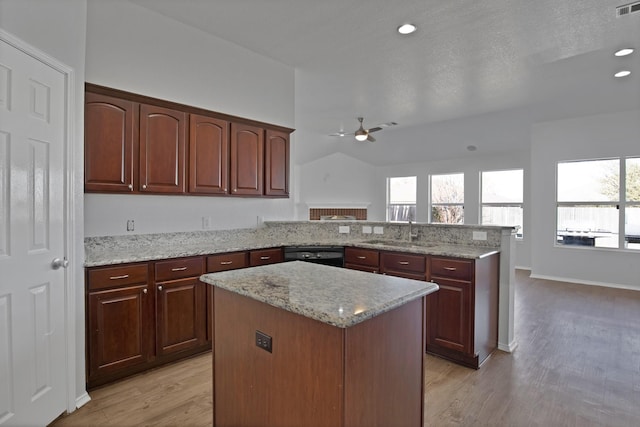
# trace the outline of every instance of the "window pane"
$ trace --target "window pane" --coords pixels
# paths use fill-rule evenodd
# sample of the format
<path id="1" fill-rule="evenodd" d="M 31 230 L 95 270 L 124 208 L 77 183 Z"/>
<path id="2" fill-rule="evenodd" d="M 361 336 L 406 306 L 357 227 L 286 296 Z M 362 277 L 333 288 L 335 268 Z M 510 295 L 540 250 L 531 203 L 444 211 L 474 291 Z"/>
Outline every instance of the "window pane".
<path id="1" fill-rule="evenodd" d="M 389 204 L 416 204 L 416 176 L 411 177 L 393 177 L 389 178 Z"/>
<path id="2" fill-rule="evenodd" d="M 388 221 L 399 221 L 408 222 L 409 220 L 413 221 L 416 217 L 416 205 L 405 205 L 395 204 L 388 206 L 388 211 L 387 215 Z"/>
<path id="3" fill-rule="evenodd" d="M 516 237 L 522 237 L 523 233 L 523 208 L 519 206 L 482 206 L 482 225 L 491 225 L 514 226 L 518 227 L 516 231 Z"/>
<path id="4" fill-rule="evenodd" d="M 600 160 L 558 163 L 557 174 L 557 189 L 558 193 L 557 197 L 559 202 L 586 202 L 619 201 L 619 159 L 611 160 Z"/>
<path id="5" fill-rule="evenodd" d="M 431 178 L 431 203 L 464 203 L 464 174 L 433 175 Z"/>
<path id="6" fill-rule="evenodd" d="M 463 207 L 458 205 L 455 206 L 439 205 L 437 206 L 432 206 L 432 213 L 431 218 L 432 222 L 440 223 L 459 224 L 464 223 Z"/>
<path id="7" fill-rule="evenodd" d="M 482 184 L 482 203 L 523 203 L 523 170 L 492 171 L 486 172 L 482 172 L 482 176 L 481 180 Z"/>
<path id="8" fill-rule="evenodd" d="M 640 202 L 640 158 L 630 158 L 626 160 L 626 200 L 631 201 Z"/>
<path id="9" fill-rule="evenodd" d="M 640 249 L 640 206 L 629 206 L 626 208 L 625 241 L 626 247 L 630 249 Z"/>
<path id="10" fill-rule="evenodd" d="M 586 206 L 558 206 L 557 241 L 559 244 L 618 248 L 618 209 L 613 205 L 594 205 Z"/>

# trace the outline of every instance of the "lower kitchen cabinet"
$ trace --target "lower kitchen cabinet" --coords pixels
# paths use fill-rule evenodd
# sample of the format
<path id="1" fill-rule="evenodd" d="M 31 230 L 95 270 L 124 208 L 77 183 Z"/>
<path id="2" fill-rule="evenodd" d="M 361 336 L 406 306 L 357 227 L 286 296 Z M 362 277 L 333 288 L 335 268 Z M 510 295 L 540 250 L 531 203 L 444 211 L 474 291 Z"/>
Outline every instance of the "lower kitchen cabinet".
<path id="1" fill-rule="evenodd" d="M 204 272 L 204 257 L 192 257 L 164 261 L 89 268 L 86 273 L 87 325 L 87 387 L 92 388 L 170 361 L 208 350 L 212 345 L 207 340 L 207 312 L 206 285 L 197 278 Z"/>
<path id="2" fill-rule="evenodd" d="M 425 281 L 426 277 L 426 257 L 421 255 L 393 252 L 380 252 L 380 271 L 384 274 L 412 279 Z"/>
<path id="3" fill-rule="evenodd" d="M 270 264 L 279 263 L 284 261 L 284 255 L 282 246 L 277 248 L 259 249 L 250 251 L 249 256 L 249 263 L 250 267 Z"/>
<path id="4" fill-rule="evenodd" d="M 87 382 L 90 387 L 102 384 L 143 369 L 154 360 L 154 299 L 148 283 L 148 263 L 140 263 L 131 265 L 93 269 L 87 271 Z"/>
<path id="5" fill-rule="evenodd" d="M 377 250 L 366 249 L 353 247 L 346 247 L 344 254 L 345 259 L 344 264 L 345 268 L 346 268 L 374 273 L 378 273 L 380 269 L 379 262 L 380 256 Z"/>
<path id="6" fill-rule="evenodd" d="M 207 344 L 207 327 L 206 284 L 199 281 L 199 276 L 204 273 L 204 257 L 193 257 L 159 262 L 155 262 L 156 308 L 156 349 L 158 357 L 164 357 L 177 354 L 185 355 L 201 351 Z"/>
<path id="7" fill-rule="evenodd" d="M 475 259 L 463 259 L 433 256 L 428 258 L 429 279 L 438 284 L 441 289 L 427 297 L 427 352 L 473 368 L 477 369 L 497 346 L 498 324 L 498 293 L 499 255 L 495 254 L 483 258 Z"/>

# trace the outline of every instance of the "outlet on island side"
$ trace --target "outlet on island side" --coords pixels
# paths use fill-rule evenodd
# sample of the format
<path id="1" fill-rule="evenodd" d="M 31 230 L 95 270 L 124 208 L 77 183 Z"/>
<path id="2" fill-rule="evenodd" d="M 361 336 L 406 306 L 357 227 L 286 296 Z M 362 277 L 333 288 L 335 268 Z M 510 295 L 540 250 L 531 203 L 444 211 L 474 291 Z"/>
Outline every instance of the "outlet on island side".
<path id="1" fill-rule="evenodd" d="M 260 331 L 256 330 L 255 336 L 255 340 L 256 346 L 271 353 L 272 353 L 272 337 L 271 337 Z"/>
<path id="2" fill-rule="evenodd" d="M 135 225 L 134 220 L 130 219 L 132 220 L 127 220 L 127 226 L 126 230 L 129 231 L 134 231 L 135 229 Z"/>

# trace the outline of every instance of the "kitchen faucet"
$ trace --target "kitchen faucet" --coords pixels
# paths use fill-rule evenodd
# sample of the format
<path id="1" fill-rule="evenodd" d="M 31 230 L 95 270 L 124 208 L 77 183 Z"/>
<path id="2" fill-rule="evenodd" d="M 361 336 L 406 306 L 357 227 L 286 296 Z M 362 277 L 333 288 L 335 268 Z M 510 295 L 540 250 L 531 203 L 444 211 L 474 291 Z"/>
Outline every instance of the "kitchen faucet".
<path id="1" fill-rule="evenodd" d="M 415 235 L 412 230 L 412 222 L 410 219 L 408 222 L 408 240 L 410 243 L 413 239 L 418 237 L 418 233 L 416 231 Z"/>

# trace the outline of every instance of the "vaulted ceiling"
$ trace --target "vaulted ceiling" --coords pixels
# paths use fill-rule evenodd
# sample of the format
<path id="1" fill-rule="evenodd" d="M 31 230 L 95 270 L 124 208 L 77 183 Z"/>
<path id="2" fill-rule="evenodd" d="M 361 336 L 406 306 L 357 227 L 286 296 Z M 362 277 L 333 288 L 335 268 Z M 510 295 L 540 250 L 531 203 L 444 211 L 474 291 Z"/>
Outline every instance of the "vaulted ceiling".
<path id="1" fill-rule="evenodd" d="M 296 68 L 295 122 L 305 148 L 298 159 L 300 163 L 338 151 L 378 165 L 527 149 L 531 124 L 542 121 L 640 108 L 640 12 L 617 18 L 616 7 L 629 2 L 622 0 L 445 0 L 188 0 L 129 0 L 137 4 Z M 393 120 L 399 125 L 376 133 L 376 143 L 354 143 L 352 138 L 327 136 L 333 132 L 357 130 L 357 116 L 363 116 L 368 127 Z M 408 21 L 419 27 L 415 33 L 402 37 L 395 28 Z M 625 58 L 613 57 L 618 48 L 633 46 L 637 52 Z M 630 69 L 633 75 L 619 80 L 612 76 L 619 69 Z M 467 151 L 469 144 L 478 147 L 476 152 Z"/>

